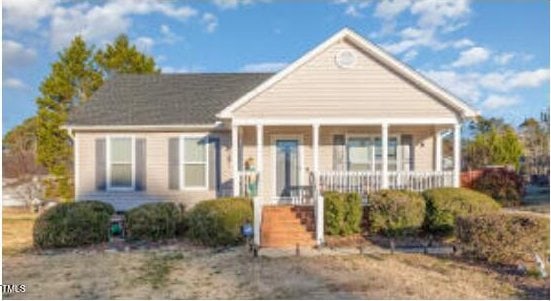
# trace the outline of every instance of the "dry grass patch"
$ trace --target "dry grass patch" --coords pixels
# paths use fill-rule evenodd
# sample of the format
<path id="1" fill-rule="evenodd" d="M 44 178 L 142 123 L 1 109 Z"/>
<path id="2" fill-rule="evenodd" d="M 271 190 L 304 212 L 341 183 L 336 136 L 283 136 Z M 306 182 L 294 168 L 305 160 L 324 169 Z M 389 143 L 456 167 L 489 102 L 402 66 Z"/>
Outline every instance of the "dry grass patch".
<path id="1" fill-rule="evenodd" d="M 4 281 L 8 283 L 26 283 L 28 290 L 27 294 L 5 296 L 9 298 L 40 299 L 194 299 L 401 299 L 476 299 L 515 298 L 527 296 L 497 273 L 482 267 L 440 258 L 421 255 L 403 254 L 390 255 L 295 257 L 277 258 L 252 258 L 243 246 L 222 252 L 182 244 L 170 250 L 121 252 L 117 253 L 93 252 L 78 253 L 68 252 L 56 255 L 37 255 L 29 254 L 5 258 L 3 264 Z M 541 286 L 544 280 L 535 283 Z"/>
<path id="2" fill-rule="evenodd" d="M 32 234 L 34 222 L 37 216 L 37 213 L 32 213 L 27 209 L 7 208 L 3 208 L 2 229 L 2 254 L 5 256 L 12 256 L 32 249 L 33 245 L 33 241 Z"/>

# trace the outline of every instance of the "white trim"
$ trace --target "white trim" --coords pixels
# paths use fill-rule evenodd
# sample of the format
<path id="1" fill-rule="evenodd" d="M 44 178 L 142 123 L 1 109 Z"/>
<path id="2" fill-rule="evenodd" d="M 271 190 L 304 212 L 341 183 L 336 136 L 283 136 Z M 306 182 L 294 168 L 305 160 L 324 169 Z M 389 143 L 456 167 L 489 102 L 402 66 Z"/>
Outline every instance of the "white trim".
<path id="1" fill-rule="evenodd" d="M 343 118 L 339 117 L 335 118 L 331 117 L 323 118 L 318 118 L 299 117 L 295 118 L 237 118 L 232 120 L 232 124 L 241 126 L 262 125 L 268 125 L 272 126 L 279 125 L 310 125 L 314 124 L 325 125 L 376 125 L 378 126 L 384 123 L 395 125 L 427 125 L 442 124 L 453 125 L 459 121 L 455 118 L 376 118 Z"/>
<path id="2" fill-rule="evenodd" d="M 453 174 L 454 180 L 454 187 L 460 187 L 460 181 L 461 159 L 461 124 L 456 124 L 454 127 L 454 154 L 454 176 Z"/>
<path id="3" fill-rule="evenodd" d="M 318 124 L 313 124 L 312 127 L 312 151 L 313 167 L 312 167 L 314 178 L 315 187 L 314 188 L 316 193 L 314 193 L 314 198 L 318 197 L 317 193 L 319 190 L 319 147 L 320 129 L 320 125 Z M 318 202 L 317 198 L 316 200 L 315 198 L 314 202 Z"/>
<path id="4" fill-rule="evenodd" d="M 375 142 L 376 138 L 381 139 L 381 148 L 382 146 L 382 137 L 380 134 L 370 133 L 362 134 L 364 133 L 351 133 L 345 132 L 345 146 L 347 149 L 347 155 L 345 159 L 346 169 L 348 172 L 348 144 L 349 138 L 369 138 L 371 141 L 371 153 L 372 157 L 370 162 L 371 168 L 370 172 L 377 172 L 376 167 L 376 151 L 375 153 L 376 147 Z M 402 171 L 401 165 L 402 159 L 402 154 L 400 150 L 401 140 L 401 134 L 392 134 L 387 136 L 390 138 L 395 138 L 397 143 L 396 148 L 396 171 Z M 380 165 L 382 166 L 383 161 Z"/>
<path id="5" fill-rule="evenodd" d="M 464 118 L 476 117 L 479 113 L 464 102 L 411 68 L 398 60 L 374 44 L 348 28 L 344 28 L 288 66 L 249 92 L 244 95 L 216 115 L 220 118 L 231 118 L 233 111 L 240 107 L 293 72 L 298 68 L 335 43 L 346 38 L 367 52 L 384 65 L 412 81 L 443 102 L 451 106 L 461 113 Z"/>
<path id="6" fill-rule="evenodd" d="M 276 162 L 277 146 L 276 144 L 277 140 L 298 140 L 299 170 L 299 186 L 303 185 L 304 181 L 304 152 L 303 143 L 304 139 L 303 134 L 270 134 L 271 139 L 272 159 L 272 189 L 271 193 L 274 199 L 278 197 L 276 193 L 277 187 L 277 169 Z"/>
<path id="7" fill-rule="evenodd" d="M 257 151 L 256 155 L 257 159 L 257 165 L 256 169 L 258 174 L 261 175 L 264 169 L 263 162 L 264 148 L 263 150 L 264 142 L 264 132 L 263 125 L 257 125 L 256 127 Z M 257 195 L 259 196 L 263 196 L 263 180 L 264 180 L 260 175 L 260 178 L 257 185 Z"/>
<path id="8" fill-rule="evenodd" d="M 442 171 L 442 134 L 440 130 L 436 130 L 435 135 L 435 171 Z"/>
<path id="9" fill-rule="evenodd" d="M 75 200 L 79 200 L 78 199 L 80 192 L 79 190 L 80 186 L 80 152 L 79 141 L 78 137 L 76 133 L 72 134 L 74 145 L 73 144 L 74 159 L 74 188 Z"/>
<path id="10" fill-rule="evenodd" d="M 384 189 L 388 189 L 389 185 L 388 168 L 388 123 L 387 125 L 386 123 L 381 125 L 381 129 L 382 133 L 381 133 L 382 155 L 382 175 L 381 188 Z"/>
<path id="11" fill-rule="evenodd" d="M 179 177 L 180 181 L 179 186 L 181 191 L 205 191 L 209 189 L 209 141 L 209 137 L 207 133 L 187 133 L 179 136 L 179 170 L 180 174 Z M 184 162 L 185 154 L 185 149 L 184 140 L 187 138 L 200 138 L 204 139 L 205 143 L 205 162 Z M 185 172 L 184 165 L 185 163 L 192 164 L 205 164 L 205 186 L 185 186 Z"/>
<path id="12" fill-rule="evenodd" d="M 106 136 L 106 166 L 106 191 L 135 191 L 135 169 L 136 165 L 135 148 L 135 135 L 121 134 L 110 134 Z M 112 166 L 111 157 L 111 138 L 131 138 L 131 187 L 112 187 L 111 182 L 111 164 Z"/>
<path id="13" fill-rule="evenodd" d="M 148 131 L 175 130 L 208 130 L 213 129 L 224 128 L 224 122 L 218 121 L 213 124 L 203 124 L 195 125 L 191 124 L 187 125 L 180 124 L 170 125 L 65 125 L 60 128 L 74 131 L 87 130 L 101 131 L 103 130 L 107 131 L 112 130 L 144 130 Z"/>
<path id="14" fill-rule="evenodd" d="M 233 182 L 232 180 L 233 196 L 235 197 L 239 196 L 240 191 L 240 180 L 238 166 L 238 154 L 239 156 L 238 147 L 239 130 L 237 125 L 234 124 L 232 125 L 231 134 L 232 141 L 231 146 L 231 150 L 232 156 L 231 154 L 232 170 L 232 176 Z"/>

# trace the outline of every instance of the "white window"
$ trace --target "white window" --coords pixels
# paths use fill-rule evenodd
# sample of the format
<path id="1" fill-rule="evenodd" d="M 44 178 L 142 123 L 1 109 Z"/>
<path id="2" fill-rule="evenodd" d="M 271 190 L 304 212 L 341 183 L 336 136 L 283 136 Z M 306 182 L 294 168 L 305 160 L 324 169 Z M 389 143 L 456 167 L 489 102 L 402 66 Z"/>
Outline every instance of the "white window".
<path id="1" fill-rule="evenodd" d="M 208 185 L 208 138 L 197 136 L 187 136 L 181 138 L 181 152 L 180 156 L 181 168 L 181 181 L 180 186 L 184 189 L 206 189 Z"/>
<path id="2" fill-rule="evenodd" d="M 134 190 L 134 155 L 134 144 L 135 142 L 133 137 L 109 137 L 107 140 L 107 160 L 108 188 L 114 190 Z"/>
<path id="3" fill-rule="evenodd" d="M 375 137 L 365 136 L 347 137 L 347 166 L 349 171 L 382 171 L 382 144 L 380 136 Z M 398 149 L 399 141 L 397 136 L 388 137 L 388 171 L 396 171 L 398 164 Z"/>
<path id="4" fill-rule="evenodd" d="M 367 137 L 353 137 L 348 139 L 347 147 L 348 161 L 347 165 L 349 171 L 361 171 L 372 170 L 372 145 L 371 138 Z"/>

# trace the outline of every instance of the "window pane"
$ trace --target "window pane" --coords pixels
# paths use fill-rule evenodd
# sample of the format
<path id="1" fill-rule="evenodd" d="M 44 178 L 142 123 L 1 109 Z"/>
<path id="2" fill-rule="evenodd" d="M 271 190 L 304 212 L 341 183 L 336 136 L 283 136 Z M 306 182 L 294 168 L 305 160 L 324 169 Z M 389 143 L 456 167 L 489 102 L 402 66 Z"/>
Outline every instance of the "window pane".
<path id="1" fill-rule="evenodd" d="M 206 171 L 206 164 L 184 164 L 184 187 L 205 187 L 206 185 L 205 181 Z"/>
<path id="2" fill-rule="evenodd" d="M 391 159 L 396 159 L 397 153 L 397 145 L 398 145 L 396 137 L 390 137 L 388 141 L 388 158 Z"/>
<path id="3" fill-rule="evenodd" d="M 205 139 L 201 138 L 184 138 L 184 162 L 206 162 L 206 148 Z"/>
<path id="4" fill-rule="evenodd" d="M 350 163 L 349 166 L 349 171 L 371 171 L 371 164 L 358 164 Z"/>
<path id="5" fill-rule="evenodd" d="M 348 148 L 349 162 L 354 163 L 367 163 L 371 161 L 371 153 L 370 140 L 366 138 L 351 138 L 348 142 Z"/>
<path id="6" fill-rule="evenodd" d="M 111 138 L 111 144 L 110 148 L 111 156 L 111 162 L 122 163 L 131 163 L 131 156 L 132 152 L 131 148 L 132 146 L 132 142 L 131 138 Z"/>
<path id="7" fill-rule="evenodd" d="M 131 164 L 112 164 L 111 167 L 111 186 L 114 187 L 132 187 Z"/>

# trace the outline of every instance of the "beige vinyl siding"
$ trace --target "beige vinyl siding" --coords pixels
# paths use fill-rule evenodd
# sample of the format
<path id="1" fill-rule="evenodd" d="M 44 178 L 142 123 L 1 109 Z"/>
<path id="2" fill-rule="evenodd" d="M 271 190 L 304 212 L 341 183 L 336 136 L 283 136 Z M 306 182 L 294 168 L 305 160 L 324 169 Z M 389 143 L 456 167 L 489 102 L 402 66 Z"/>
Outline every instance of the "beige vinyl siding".
<path id="1" fill-rule="evenodd" d="M 181 191 L 168 189 L 168 140 L 172 137 L 179 137 L 186 133 L 180 132 L 144 132 L 116 133 L 116 135 L 129 135 L 146 139 L 146 191 L 121 192 L 107 191 L 97 191 L 95 176 L 96 161 L 95 154 L 95 139 L 104 138 L 110 133 L 77 132 L 76 136 L 78 148 L 79 163 L 76 167 L 78 176 L 77 199 L 82 200 L 102 200 L 111 202 L 119 209 L 126 209 L 137 205 L 143 202 L 158 201 L 174 201 L 181 202 L 188 206 L 192 205 L 201 200 L 215 198 L 217 193 L 213 190 Z M 232 177 L 231 170 L 230 132 L 208 132 L 209 136 L 220 138 L 221 166 L 221 185 L 223 189 L 230 190 Z"/>
<path id="2" fill-rule="evenodd" d="M 365 53 L 344 40 L 333 45 L 257 96 L 234 112 L 234 116 L 244 118 L 275 117 L 340 117 L 377 118 L 444 118 L 448 117 L 455 118 L 455 113 L 451 109 L 403 78 L 387 68 Z M 335 54 L 344 49 L 352 50 L 356 55 L 356 64 L 351 68 L 343 68 L 335 65 Z"/>

